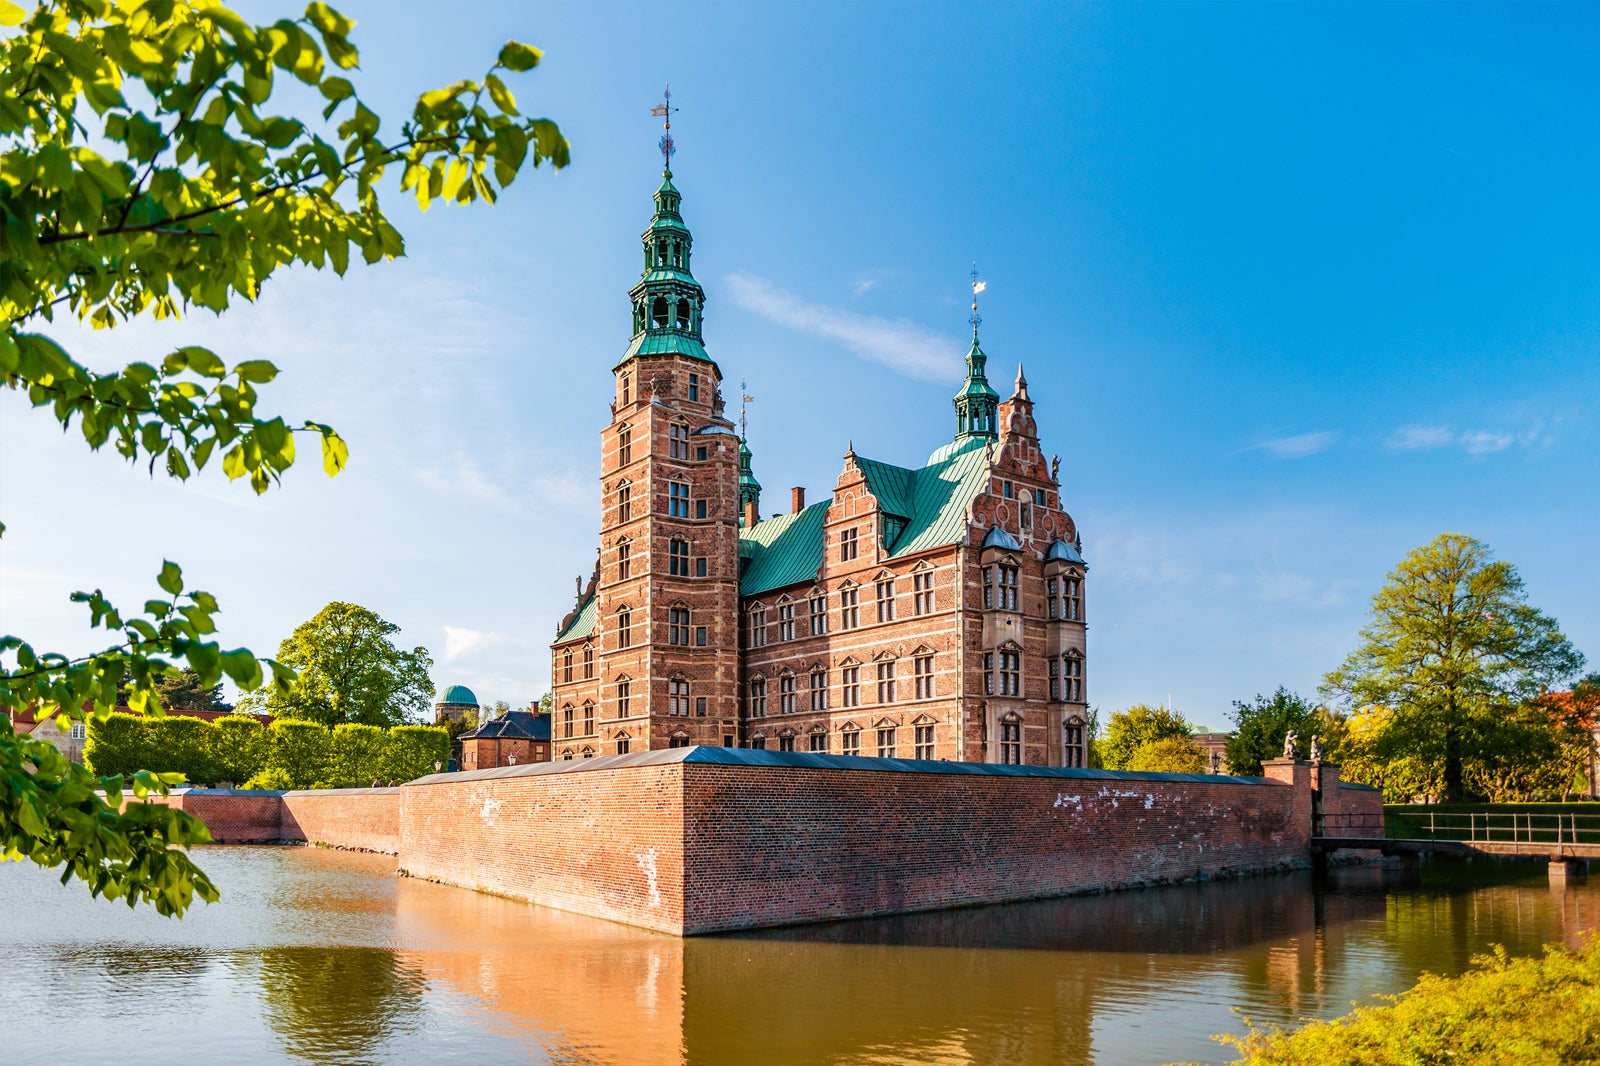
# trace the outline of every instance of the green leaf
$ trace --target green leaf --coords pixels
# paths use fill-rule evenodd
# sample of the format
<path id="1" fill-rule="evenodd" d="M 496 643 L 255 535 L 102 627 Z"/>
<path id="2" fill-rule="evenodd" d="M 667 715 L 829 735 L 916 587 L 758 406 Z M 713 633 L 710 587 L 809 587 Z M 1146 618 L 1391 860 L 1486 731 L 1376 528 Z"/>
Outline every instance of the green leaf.
<path id="1" fill-rule="evenodd" d="M 335 476 L 348 464 L 348 449 L 346 444 L 338 434 L 329 428 L 323 426 L 322 447 L 324 467 L 328 476 Z"/>
<path id="2" fill-rule="evenodd" d="M 260 687 L 262 676 L 260 664 L 252 653 L 247 649 L 242 648 L 220 653 L 222 670 L 242 689 L 252 691 Z"/>
<path id="3" fill-rule="evenodd" d="M 263 360 L 252 360 L 237 364 L 234 370 L 241 380 L 256 383 L 268 383 L 276 378 L 278 371 L 277 367 L 269 361 Z"/>
<path id="4" fill-rule="evenodd" d="M 491 73 L 485 77 L 485 84 L 494 103 L 505 113 L 514 116 L 518 115 L 514 97 L 498 76 Z"/>
<path id="5" fill-rule="evenodd" d="M 0 25 L 13 26 L 20 25 L 26 17 L 26 13 L 21 8 L 7 0 L 0 0 Z"/>
<path id="6" fill-rule="evenodd" d="M 313 2 L 306 7 L 306 16 L 320 32 L 346 38 L 356 25 L 355 21 L 343 15 L 321 2 Z"/>
<path id="7" fill-rule="evenodd" d="M 504 45 L 499 54 L 498 63 L 512 71 L 525 71 L 537 66 L 543 53 L 540 49 L 512 40 Z"/>
<path id="8" fill-rule="evenodd" d="M 158 580 L 159 587 L 170 594 L 177 595 L 182 592 L 182 579 L 180 566 L 170 561 L 164 561 Z"/>

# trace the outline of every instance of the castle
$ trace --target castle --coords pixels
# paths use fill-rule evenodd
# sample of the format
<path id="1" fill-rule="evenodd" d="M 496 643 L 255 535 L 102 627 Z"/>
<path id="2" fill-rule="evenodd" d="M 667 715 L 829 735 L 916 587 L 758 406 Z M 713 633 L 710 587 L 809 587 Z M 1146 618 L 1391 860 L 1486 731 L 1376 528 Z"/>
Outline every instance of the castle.
<path id="1" fill-rule="evenodd" d="M 1062 503 L 1057 461 L 1041 453 L 1028 385 L 1019 367 L 1014 393 L 1003 402 L 988 382 L 975 314 L 965 382 L 955 397 L 955 434 L 915 470 L 866 458 L 847 448 L 832 498 L 806 505 L 803 489 L 794 488 L 789 512 L 762 519 L 751 451 L 725 414 L 720 371 L 701 341 L 705 294 L 690 271 L 692 241 L 669 168 L 655 194 L 655 213 L 643 237 L 643 274 L 631 291 L 633 338 L 617 365 L 610 423 L 601 431 L 601 540 L 597 566 L 553 642 L 551 757 L 558 760 L 700 745 L 911 759 L 1076 767 L 1086 762 L 1084 563 L 1078 530 Z"/>

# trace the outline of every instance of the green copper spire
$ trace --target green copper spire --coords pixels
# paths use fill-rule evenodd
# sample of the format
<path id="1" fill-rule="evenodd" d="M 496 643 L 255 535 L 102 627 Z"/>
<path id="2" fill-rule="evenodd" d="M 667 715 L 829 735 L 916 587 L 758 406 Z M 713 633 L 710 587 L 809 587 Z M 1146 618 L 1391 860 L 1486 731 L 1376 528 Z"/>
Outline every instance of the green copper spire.
<path id="1" fill-rule="evenodd" d="M 759 503 L 761 486 L 752 471 L 752 453 L 743 437 L 741 437 L 739 451 L 739 505 L 741 517 L 745 511 L 746 504 L 755 504 L 759 516 Z"/>
<path id="2" fill-rule="evenodd" d="M 967 375 L 962 388 L 953 401 L 957 417 L 956 442 L 979 438 L 993 439 L 997 437 L 997 428 L 999 396 L 986 379 L 986 356 L 979 345 L 978 330 L 981 319 L 978 314 L 978 296 L 986 287 L 986 283 L 979 281 L 975 267 L 972 276 L 973 281 L 972 326 L 972 344 L 966 357 Z"/>
<path id="3" fill-rule="evenodd" d="M 690 272 L 692 237 L 680 214 L 681 194 L 673 184 L 670 170 L 665 170 L 654 197 L 656 210 L 643 236 L 644 268 L 640 280 L 631 291 L 633 337 L 623 360 L 642 355 L 675 353 L 709 361 L 700 333 L 705 294 Z"/>

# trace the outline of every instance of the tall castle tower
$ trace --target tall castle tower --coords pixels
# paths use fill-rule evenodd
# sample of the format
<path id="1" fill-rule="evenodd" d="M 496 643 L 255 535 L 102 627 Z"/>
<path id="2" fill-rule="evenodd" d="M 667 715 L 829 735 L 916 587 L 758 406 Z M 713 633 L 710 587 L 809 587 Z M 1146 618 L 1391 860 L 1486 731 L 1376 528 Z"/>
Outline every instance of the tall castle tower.
<path id="1" fill-rule="evenodd" d="M 691 273 L 692 237 L 680 214 L 681 197 L 667 168 L 654 197 L 655 212 L 643 236 L 643 273 L 630 293 L 633 331 L 628 349 L 614 370 L 616 388 L 610 424 L 602 431 L 602 511 L 599 573 L 595 591 L 594 635 L 599 662 L 593 678 L 596 703 L 605 709 L 591 735 L 599 754 L 722 742 L 737 735 L 739 657 L 738 608 L 741 442 L 724 413 L 720 370 L 705 351 L 701 333 L 705 294 Z"/>

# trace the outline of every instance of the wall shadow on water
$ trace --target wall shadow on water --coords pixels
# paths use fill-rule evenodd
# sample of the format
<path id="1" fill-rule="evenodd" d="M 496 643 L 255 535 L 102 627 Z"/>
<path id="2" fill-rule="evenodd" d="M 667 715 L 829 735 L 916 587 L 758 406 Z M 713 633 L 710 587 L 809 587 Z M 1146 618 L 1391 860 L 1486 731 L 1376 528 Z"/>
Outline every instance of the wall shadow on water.
<path id="1" fill-rule="evenodd" d="M 279 1036 L 287 1053 L 308 1063 L 364 1064 L 391 1061 L 383 1046 L 391 1037 L 421 1022 L 425 984 L 421 975 L 401 962 L 394 951 L 375 947 L 337 946 L 269 947 L 252 956 L 247 966 L 255 971 L 264 1005 L 263 1018 Z"/>

